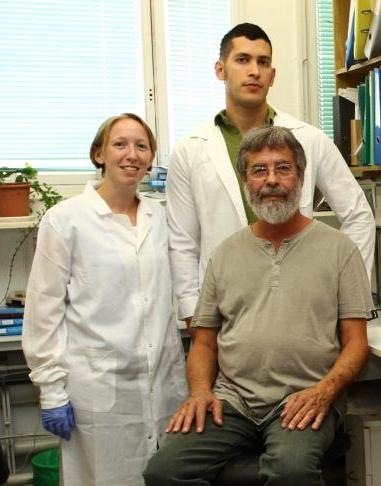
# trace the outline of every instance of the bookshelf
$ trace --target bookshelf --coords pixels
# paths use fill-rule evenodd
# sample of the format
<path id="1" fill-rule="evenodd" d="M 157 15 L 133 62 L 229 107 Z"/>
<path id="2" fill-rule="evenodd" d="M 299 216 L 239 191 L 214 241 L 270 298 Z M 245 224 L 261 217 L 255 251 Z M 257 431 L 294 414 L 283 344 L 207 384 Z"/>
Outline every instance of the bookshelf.
<path id="1" fill-rule="evenodd" d="M 334 34 L 335 65 L 336 89 L 348 87 L 355 87 L 362 81 L 370 69 L 381 65 L 381 55 L 365 61 L 360 62 L 354 65 L 347 71 L 345 67 L 345 45 L 347 37 L 350 4 L 351 0 L 333 0 Z"/>
<path id="2" fill-rule="evenodd" d="M 381 66 L 381 55 L 352 65 L 348 71 L 345 66 L 346 39 L 347 39 L 349 15 L 351 0 L 333 0 L 334 36 L 335 66 L 335 70 L 336 92 L 341 88 L 356 87 L 363 81 L 371 69 Z M 368 178 L 375 179 L 381 177 L 381 166 L 375 165 L 370 165 L 366 166 L 362 166 L 350 167 L 356 178 Z"/>

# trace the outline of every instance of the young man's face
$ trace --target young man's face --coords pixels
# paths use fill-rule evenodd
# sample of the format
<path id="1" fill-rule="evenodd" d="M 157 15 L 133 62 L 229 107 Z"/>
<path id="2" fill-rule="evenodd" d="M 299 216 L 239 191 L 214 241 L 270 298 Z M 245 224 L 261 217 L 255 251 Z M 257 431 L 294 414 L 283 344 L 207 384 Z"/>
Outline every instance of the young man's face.
<path id="1" fill-rule="evenodd" d="M 232 40 L 232 48 L 228 56 L 225 60 L 219 60 L 216 64 L 216 74 L 218 79 L 225 81 L 226 99 L 227 105 L 231 104 L 248 108 L 260 108 L 266 101 L 266 97 L 270 86 L 272 86 L 275 75 L 275 70 L 271 65 L 271 48 L 269 44 L 261 39 L 252 41 L 244 37 L 237 37 Z"/>

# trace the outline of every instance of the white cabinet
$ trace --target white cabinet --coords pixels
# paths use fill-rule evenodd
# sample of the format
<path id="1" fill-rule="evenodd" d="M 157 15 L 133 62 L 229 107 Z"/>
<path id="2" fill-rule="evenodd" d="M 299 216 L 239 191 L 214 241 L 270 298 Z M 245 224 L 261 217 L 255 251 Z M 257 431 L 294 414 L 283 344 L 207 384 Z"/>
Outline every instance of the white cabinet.
<path id="1" fill-rule="evenodd" d="M 381 415 L 376 416 L 358 416 L 350 415 L 346 417 L 346 430 L 351 439 L 351 447 L 346 456 L 347 480 L 347 486 L 381 486 Z"/>
<path id="2" fill-rule="evenodd" d="M 370 486 L 381 486 L 381 416 L 377 419 L 364 419 L 363 423 L 364 441 L 365 468 L 366 480 L 367 480 L 366 484 Z"/>

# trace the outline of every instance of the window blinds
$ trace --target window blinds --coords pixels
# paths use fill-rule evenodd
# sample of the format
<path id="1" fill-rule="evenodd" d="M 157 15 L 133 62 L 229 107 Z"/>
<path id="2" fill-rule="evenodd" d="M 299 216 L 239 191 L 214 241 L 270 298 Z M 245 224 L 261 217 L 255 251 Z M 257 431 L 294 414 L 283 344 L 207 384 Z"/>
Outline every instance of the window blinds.
<path id="1" fill-rule="evenodd" d="M 332 98 L 335 94 L 336 90 L 335 85 L 334 41 L 333 32 L 333 11 L 332 0 L 317 0 L 317 19 L 319 74 L 319 112 L 320 128 L 329 136 L 333 139 L 333 121 Z"/>
<path id="2" fill-rule="evenodd" d="M 144 117 L 144 100 L 141 38 L 140 25 L 140 2 L 133 0 L 32 0 L 0 0 L 0 165 L 19 166 L 29 161 L 35 168 L 77 169 L 93 167 L 88 158 L 89 147 L 97 128 L 103 120 L 109 116 L 128 111 L 136 112 Z"/>
<path id="3" fill-rule="evenodd" d="M 202 122 L 212 117 L 225 106 L 223 83 L 217 80 L 214 73 L 214 64 L 218 60 L 220 40 L 231 27 L 230 18 L 230 0 L 168 0 L 166 13 L 167 33 L 166 43 L 167 69 L 167 88 L 170 148 L 183 136 Z"/>

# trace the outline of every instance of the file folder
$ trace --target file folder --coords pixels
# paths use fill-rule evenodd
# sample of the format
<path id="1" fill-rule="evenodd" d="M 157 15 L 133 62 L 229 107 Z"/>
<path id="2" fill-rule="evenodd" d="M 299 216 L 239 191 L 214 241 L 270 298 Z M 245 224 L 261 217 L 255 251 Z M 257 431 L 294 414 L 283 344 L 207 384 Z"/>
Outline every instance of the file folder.
<path id="1" fill-rule="evenodd" d="M 340 95 L 335 95 L 333 98 L 333 118 L 334 138 L 334 142 L 340 151 L 345 161 L 350 165 L 351 159 L 351 140 L 350 133 L 351 121 L 355 116 L 355 104 L 351 101 Z"/>
<path id="2" fill-rule="evenodd" d="M 8 336 L 21 335 L 22 333 L 22 326 L 15 325 L 17 326 L 4 327 L 0 328 L 0 336 Z"/>
<path id="3" fill-rule="evenodd" d="M 361 122 L 359 119 L 351 120 L 351 130 L 350 134 L 351 140 L 351 166 L 358 166 L 359 162 L 358 151 L 361 144 L 362 137 L 361 126 Z"/>
<path id="4" fill-rule="evenodd" d="M 369 165 L 375 165 L 375 88 L 374 71 L 370 70 L 368 75 L 369 81 Z"/>
<path id="5" fill-rule="evenodd" d="M 363 60 L 365 57 L 364 49 L 368 35 L 373 14 L 373 0 L 355 0 L 355 10 L 354 47 L 354 59 L 358 61 L 359 60 Z"/>
<path id="6" fill-rule="evenodd" d="M 361 124 L 362 134 L 362 145 L 359 154 L 359 160 L 362 165 L 369 165 L 369 79 L 367 76 L 364 83 L 360 83 L 358 88 L 359 96 L 359 107 Z"/>
<path id="7" fill-rule="evenodd" d="M 21 318 L 13 318 L 11 319 L 0 319 L 0 329 L 1 327 L 18 326 L 22 326 L 23 324 L 23 319 Z"/>
<path id="8" fill-rule="evenodd" d="M 22 307 L 18 307 L 0 306 L 0 319 L 9 318 L 22 318 L 24 313 L 24 308 Z"/>
<path id="9" fill-rule="evenodd" d="M 368 34 L 365 46 L 364 51 L 365 56 L 369 59 L 377 56 L 381 54 L 381 0 L 374 0 L 373 15 Z"/>
<path id="10" fill-rule="evenodd" d="M 364 127 L 363 138 L 365 145 L 365 165 L 370 165 L 371 155 L 371 131 L 370 122 L 371 118 L 370 95 L 370 80 L 369 76 L 366 76 L 365 81 L 365 100 L 364 123 Z"/>
<path id="11" fill-rule="evenodd" d="M 354 63 L 355 65 L 355 60 L 353 55 L 354 51 L 354 35 L 355 21 L 354 17 L 355 13 L 355 0 L 351 0 L 349 16 L 348 25 L 348 30 L 346 43 L 345 64 L 347 71 Z"/>
<path id="12" fill-rule="evenodd" d="M 375 157 L 374 155 L 376 165 L 381 165 L 381 77 L 380 68 L 374 68 L 374 90 L 375 112 L 375 116 L 374 120 L 375 126 L 375 146 L 374 144 Z"/>

